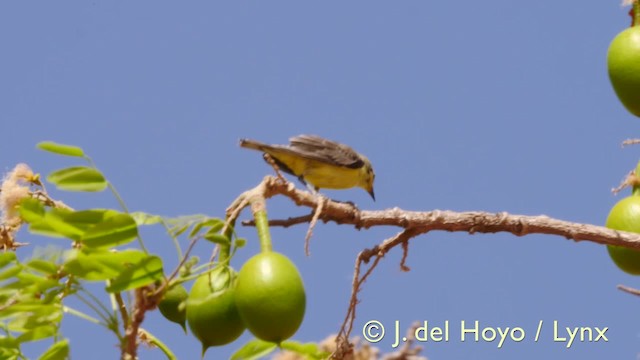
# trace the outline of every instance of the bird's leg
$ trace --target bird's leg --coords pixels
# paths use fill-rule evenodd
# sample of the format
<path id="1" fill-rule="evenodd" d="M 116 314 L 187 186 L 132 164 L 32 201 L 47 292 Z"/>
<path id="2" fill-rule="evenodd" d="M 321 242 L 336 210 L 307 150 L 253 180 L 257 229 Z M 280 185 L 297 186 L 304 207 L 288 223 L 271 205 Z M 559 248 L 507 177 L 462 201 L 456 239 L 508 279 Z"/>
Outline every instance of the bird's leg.
<path id="1" fill-rule="evenodd" d="M 345 201 L 341 200 L 331 199 L 332 202 L 337 203 L 346 204 L 350 206 L 356 211 L 360 211 L 356 204 L 352 201 Z"/>
<path id="2" fill-rule="evenodd" d="M 311 193 L 317 196 L 319 193 L 319 188 L 312 185 L 304 181 L 303 177 L 302 176 L 298 178 L 307 188 Z"/>
<path id="3" fill-rule="evenodd" d="M 266 162 L 270 164 L 276 173 L 277 177 L 282 181 L 286 183 L 287 182 L 284 178 L 281 173 L 278 165 L 271 155 L 267 154 L 269 153 L 264 153 L 263 156 Z"/>
<path id="4" fill-rule="evenodd" d="M 320 202 L 320 197 L 321 197 L 325 200 L 329 200 L 329 198 L 319 193 L 319 188 L 315 187 L 304 181 L 302 177 L 300 177 L 300 181 L 303 182 L 311 193 L 315 195 L 318 201 L 318 205 Z M 347 204 L 354 208 L 357 212 L 359 209 L 353 201 L 344 201 L 332 199 L 330 199 L 331 201 L 339 203 Z"/>

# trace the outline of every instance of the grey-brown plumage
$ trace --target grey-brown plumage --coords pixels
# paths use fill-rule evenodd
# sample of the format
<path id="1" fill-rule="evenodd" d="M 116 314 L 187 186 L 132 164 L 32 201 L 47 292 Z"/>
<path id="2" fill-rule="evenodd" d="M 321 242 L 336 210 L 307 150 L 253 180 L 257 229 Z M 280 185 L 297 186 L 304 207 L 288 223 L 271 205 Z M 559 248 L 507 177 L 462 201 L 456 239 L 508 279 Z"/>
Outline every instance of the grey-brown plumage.
<path id="1" fill-rule="evenodd" d="M 290 138 L 290 147 L 303 153 L 310 158 L 324 162 L 349 168 L 359 168 L 363 166 L 364 162 L 360 155 L 349 146 L 313 135 L 301 135 Z"/>
<path id="2" fill-rule="evenodd" d="M 311 184 L 314 188 L 345 189 L 357 186 L 366 190 L 374 199 L 373 184 L 375 176 L 370 162 L 365 156 L 360 154 L 349 146 L 314 135 L 301 135 L 290 138 L 289 145 L 273 145 L 246 139 L 240 139 L 240 147 L 258 150 L 269 156 L 281 170 L 297 177 L 304 183 Z"/>

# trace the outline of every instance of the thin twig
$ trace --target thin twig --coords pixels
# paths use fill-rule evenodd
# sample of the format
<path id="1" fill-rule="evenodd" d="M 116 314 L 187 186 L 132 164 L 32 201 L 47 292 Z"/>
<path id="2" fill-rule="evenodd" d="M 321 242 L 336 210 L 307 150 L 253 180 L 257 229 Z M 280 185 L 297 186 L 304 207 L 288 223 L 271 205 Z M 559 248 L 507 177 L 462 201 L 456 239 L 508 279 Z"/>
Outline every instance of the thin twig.
<path id="1" fill-rule="evenodd" d="M 269 220 L 268 224 L 271 226 L 275 226 L 287 228 L 294 225 L 305 223 L 309 223 L 313 219 L 315 212 L 310 214 L 301 216 L 294 217 L 290 217 L 286 219 L 278 220 L 280 219 Z M 244 226 L 255 226 L 255 220 L 245 220 L 240 223 Z"/>
<path id="2" fill-rule="evenodd" d="M 144 319 L 146 311 L 155 308 L 160 300 L 160 295 L 163 293 L 170 282 L 178 273 L 180 269 L 184 264 L 189 255 L 200 236 L 192 238 L 182 259 L 168 278 L 158 287 L 154 289 L 150 286 L 139 288 L 134 290 L 135 298 L 133 309 L 131 312 L 131 317 L 125 321 L 125 334 L 124 345 L 122 351 L 122 359 L 135 359 L 137 352 L 137 338 L 139 333 L 139 329 Z M 119 299 L 118 304 L 122 302 L 120 293 L 116 293 L 116 299 Z"/>
<path id="3" fill-rule="evenodd" d="M 622 291 L 626 292 L 633 295 L 640 296 L 640 290 L 623 285 L 618 285 L 617 288 Z"/>
<path id="4" fill-rule="evenodd" d="M 406 241 L 402 243 L 402 247 L 403 253 L 400 263 L 400 267 L 402 271 L 406 272 L 410 271 L 410 266 L 409 268 L 406 264 L 406 260 L 408 256 L 409 250 L 409 241 Z"/>
<path id="5" fill-rule="evenodd" d="M 635 138 L 633 139 L 627 139 L 622 142 L 622 147 L 624 147 L 626 146 L 640 144 L 640 139 Z"/>
<path id="6" fill-rule="evenodd" d="M 386 240 L 372 248 L 364 250 L 359 253 L 356 262 L 352 287 L 352 291 L 347 314 L 336 339 L 337 350 L 333 357 L 338 358 L 342 358 L 353 348 L 349 345 L 348 340 L 351 334 L 356 315 L 356 307 L 359 302 L 357 296 L 366 280 L 389 250 L 399 244 L 406 244 L 412 237 L 416 236 L 416 229 L 405 229 L 397 234 L 393 237 Z M 361 263 L 368 263 L 372 257 L 375 257 L 374 261 L 364 274 L 360 278 Z"/>
<path id="7" fill-rule="evenodd" d="M 360 270 L 362 262 L 366 263 L 369 261 L 364 259 L 368 250 L 364 250 L 357 256 L 352 286 L 352 291 L 349 303 L 349 307 L 347 313 L 336 338 L 336 351 L 333 357 L 341 359 L 346 357 L 344 356 L 354 348 L 349 343 L 349 337 L 353 329 L 353 325 L 356 315 L 356 307 L 359 301 L 357 295 L 361 289 L 362 285 L 378 264 L 382 257 L 377 255 L 374 261 L 361 278 L 360 275 Z"/>
<path id="8" fill-rule="evenodd" d="M 123 327 L 125 331 L 126 332 L 128 325 L 129 327 L 130 320 L 128 312 L 125 304 L 123 300 L 120 292 L 117 292 L 113 294 L 113 295 L 116 301 L 117 306 L 118 310 L 119 311 L 123 321 Z"/>
<path id="9" fill-rule="evenodd" d="M 614 195 L 618 194 L 620 191 L 628 187 L 634 186 L 639 184 L 640 183 L 640 179 L 638 177 L 635 173 L 635 169 L 629 172 L 624 178 L 619 185 L 611 190 Z"/>
<path id="10" fill-rule="evenodd" d="M 192 238 L 187 248 L 183 257 L 179 263 L 174 270 L 162 285 L 155 290 L 152 296 L 156 296 L 162 293 L 171 281 L 179 272 L 181 267 L 182 267 L 188 258 L 189 255 L 197 241 L 201 238 L 201 236 L 197 236 Z"/>

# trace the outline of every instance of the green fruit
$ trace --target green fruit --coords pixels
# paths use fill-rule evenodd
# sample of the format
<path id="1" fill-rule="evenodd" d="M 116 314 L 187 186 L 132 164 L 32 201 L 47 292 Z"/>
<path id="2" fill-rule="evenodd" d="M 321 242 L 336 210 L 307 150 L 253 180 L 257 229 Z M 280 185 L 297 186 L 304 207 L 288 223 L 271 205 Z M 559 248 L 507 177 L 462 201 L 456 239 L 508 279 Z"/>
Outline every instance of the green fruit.
<path id="1" fill-rule="evenodd" d="M 636 233 L 640 233 L 640 196 L 630 196 L 621 200 L 613 206 L 606 220 L 606 227 L 617 230 L 621 230 Z M 634 275 L 640 275 L 640 250 L 632 249 L 620 246 L 608 245 L 608 251 L 611 258 L 618 267 L 625 272 Z"/>
<path id="2" fill-rule="evenodd" d="M 640 116 L 640 27 L 636 26 L 627 29 L 618 34 L 611 43 L 608 52 L 608 71 L 611 82 L 615 92 L 622 103 L 628 111 L 637 116 Z"/>
<path id="3" fill-rule="evenodd" d="M 249 259 L 243 266 L 239 272 L 236 285 L 236 303 L 241 316 L 244 322 L 253 335 L 262 340 L 279 343 L 295 334 L 304 317 L 306 302 L 306 296 L 302 279 L 295 265 L 284 255 L 274 252 L 263 252 Z"/>
<path id="4" fill-rule="evenodd" d="M 186 308 L 184 304 L 181 304 L 188 298 L 188 294 L 185 288 L 181 285 L 175 285 L 168 290 L 164 295 L 158 306 L 161 314 L 170 321 L 180 324 L 185 332 L 186 332 L 185 322 L 186 324 Z"/>
<path id="5" fill-rule="evenodd" d="M 235 304 L 235 293 L 234 286 L 236 274 L 231 268 L 221 267 L 208 274 L 201 275 L 195 282 L 188 297 L 186 308 L 186 315 L 188 324 L 191 331 L 202 343 L 202 356 L 210 346 L 218 346 L 230 343 L 237 339 L 245 331 L 245 326 L 241 319 Z"/>

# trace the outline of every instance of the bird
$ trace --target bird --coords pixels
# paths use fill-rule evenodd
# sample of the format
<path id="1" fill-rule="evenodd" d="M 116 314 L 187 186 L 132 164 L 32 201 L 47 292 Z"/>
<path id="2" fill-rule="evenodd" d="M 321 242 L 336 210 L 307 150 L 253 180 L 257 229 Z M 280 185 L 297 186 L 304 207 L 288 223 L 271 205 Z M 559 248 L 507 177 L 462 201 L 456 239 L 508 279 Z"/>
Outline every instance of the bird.
<path id="1" fill-rule="evenodd" d="M 249 139 L 240 139 L 240 147 L 264 152 L 264 159 L 268 161 L 267 153 L 281 170 L 296 177 L 304 184 L 317 192 L 320 188 L 333 189 L 347 189 L 355 187 L 360 187 L 367 191 L 375 202 L 374 185 L 375 173 L 368 158 L 346 145 L 314 135 L 299 135 L 289 138 L 289 145 L 272 145 Z"/>

